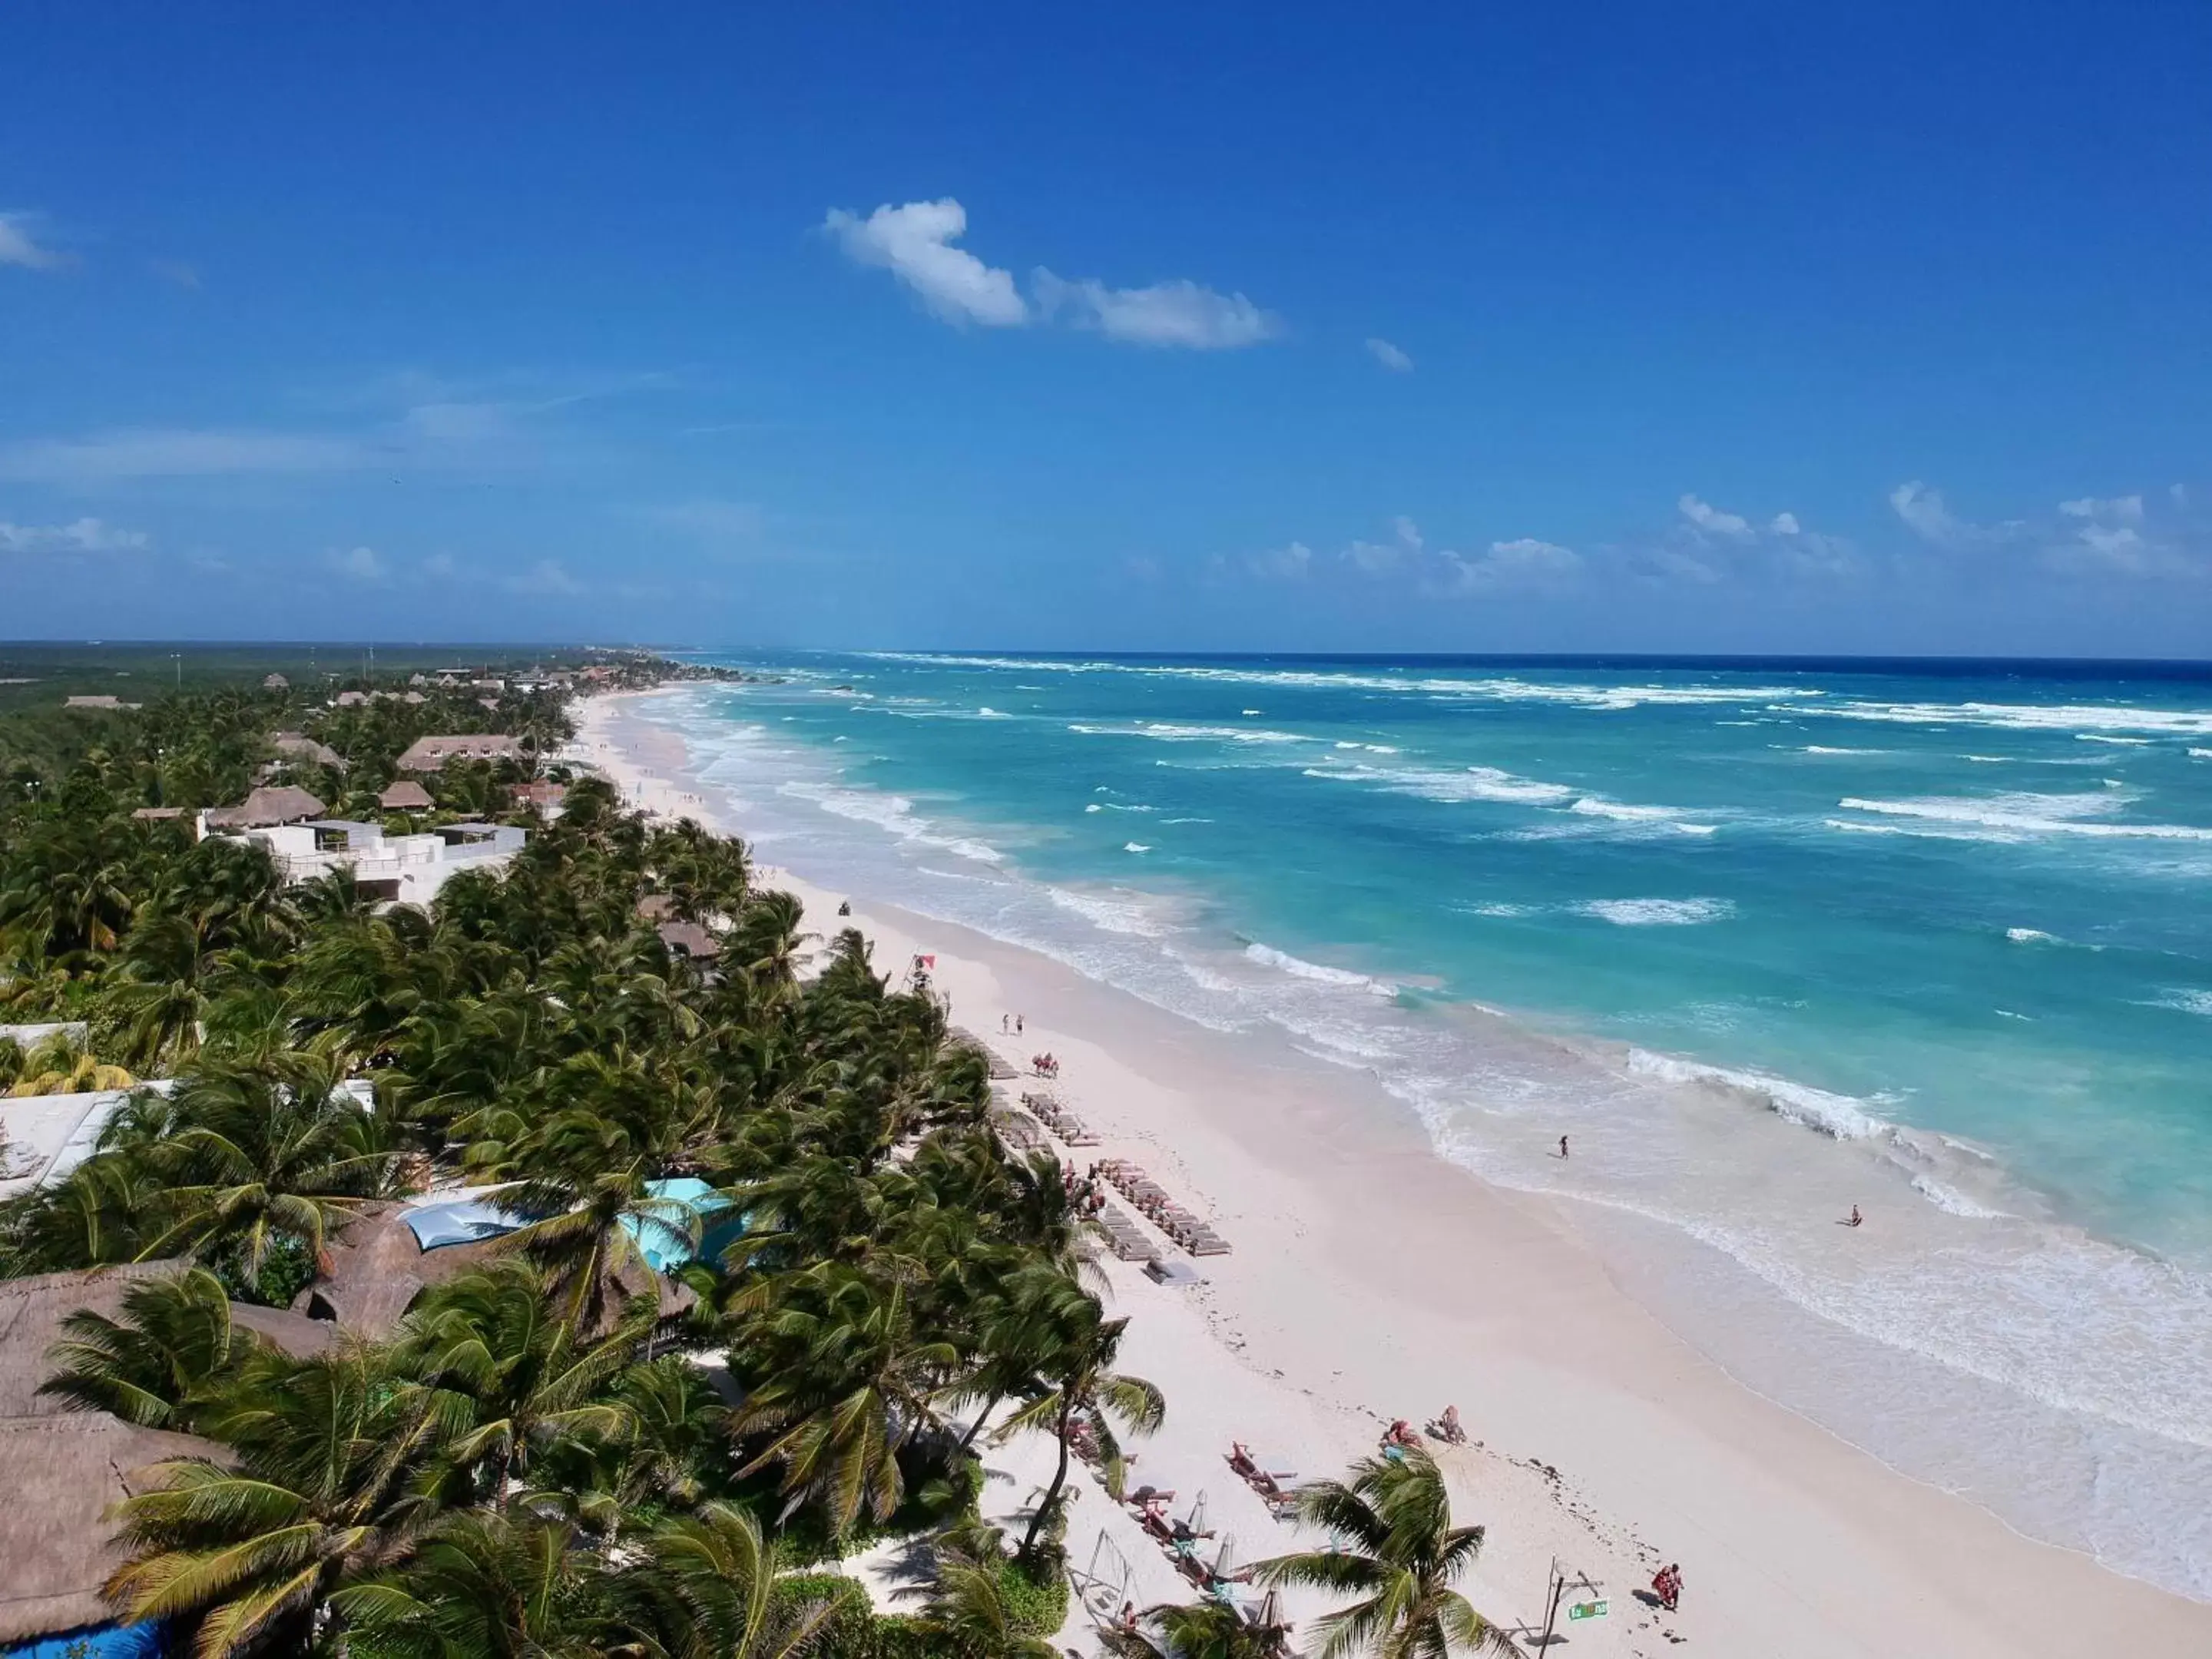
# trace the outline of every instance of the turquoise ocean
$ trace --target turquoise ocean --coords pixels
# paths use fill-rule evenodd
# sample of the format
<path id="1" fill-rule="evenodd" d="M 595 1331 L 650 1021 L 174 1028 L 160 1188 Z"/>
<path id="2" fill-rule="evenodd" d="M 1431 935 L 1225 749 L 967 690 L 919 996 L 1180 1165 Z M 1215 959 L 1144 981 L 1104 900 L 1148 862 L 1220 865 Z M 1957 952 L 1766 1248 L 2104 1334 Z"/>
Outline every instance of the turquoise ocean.
<path id="1" fill-rule="evenodd" d="M 770 684 L 683 689 L 636 706 L 684 738 L 698 781 L 727 797 L 763 860 L 1036 949 L 1191 1020 L 1273 1037 L 1376 1078 L 1448 1157 L 1504 1186 L 1566 1194 L 1626 1285 L 1740 1378 L 1915 1476 L 1961 1492 L 2026 1531 L 2197 1597 L 2212 1600 L 2212 666 L 2102 665 L 806 653 L 711 658 L 776 677 Z M 1833 1224 L 1856 1202 L 1866 1227 Z"/>

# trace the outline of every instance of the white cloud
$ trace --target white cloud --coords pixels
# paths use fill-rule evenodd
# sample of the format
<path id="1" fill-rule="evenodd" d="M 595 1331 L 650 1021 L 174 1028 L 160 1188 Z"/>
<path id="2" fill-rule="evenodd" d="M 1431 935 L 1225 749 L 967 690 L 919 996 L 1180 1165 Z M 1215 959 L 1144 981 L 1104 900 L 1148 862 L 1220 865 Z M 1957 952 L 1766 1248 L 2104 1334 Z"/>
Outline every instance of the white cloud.
<path id="1" fill-rule="evenodd" d="M 1302 580 L 1310 574 L 1314 557 L 1310 548 L 1303 543 L 1293 541 L 1284 547 L 1246 556 L 1245 567 L 1255 575 L 1274 580 Z"/>
<path id="2" fill-rule="evenodd" d="M 149 261 L 149 267 L 157 276 L 181 288 L 196 292 L 202 289 L 203 283 L 198 269 L 189 263 L 174 259 L 158 258 Z"/>
<path id="3" fill-rule="evenodd" d="M 568 596 L 581 593 L 584 588 L 556 560 L 540 560 L 523 574 L 508 579 L 506 585 L 511 592 L 522 594 Z"/>
<path id="4" fill-rule="evenodd" d="M 448 554 L 441 552 L 429 556 L 422 561 L 421 570 L 427 578 L 441 580 L 453 580 L 460 575 L 460 568 L 456 561 Z"/>
<path id="5" fill-rule="evenodd" d="M 974 254 L 951 245 L 966 234 L 967 215 L 960 202 L 949 197 L 937 201 L 880 205 L 864 220 L 847 210 L 831 210 L 823 224 L 855 262 L 887 269 L 917 294 L 941 319 L 956 323 L 973 322 L 992 326 L 1019 326 L 1030 316 L 1009 271 L 988 266 Z"/>
<path id="6" fill-rule="evenodd" d="M 1504 586 L 1542 585 L 1571 576 L 1582 568 L 1583 558 L 1571 549 L 1533 537 L 1492 542 L 1486 553 L 1472 558 L 1446 550 L 1440 556 L 1454 568 L 1454 583 L 1464 592 Z"/>
<path id="7" fill-rule="evenodd" d="M 1035 307 L 1022 297 L 1009 270 L 990 265 L 957 243 L 967 234 L 967 212 L 957 198 L 880 205 L 865 218 L 848 210 L 832 209 L 823 225 L 854 261 L 889 270 L 942 319 L 1011 328 L 1054 317 L 1127 343 L 1203 349 L 1231 349 L 1256 343 L 1280 333 L 1280 323 L 1241 293 L 1225 295 L 1183 278 L 1122 289 L 1094 279 L 1065 280 L 1040 266 L 1031 278 Z"/>
<path id="8" fill-rule="evenodd" d="M 137 551 L 151 546 L 151 538 L 145 532 L 119 529 L 93 517 L 82 517 L 68 524 L 46 526 L 22 526 L 0 521 L 0 553 Z"/>
<path id="9" fill-rule="evenodd" d="M 1407 352 L 1389 341 L 1380 337 L 1370 337 L 1364 342 L 1366 349 L 1383 367 L 1395 373 L 1410 373 L 1414 368 L 1413 361 Z"/>
<path id="10" fill-rule="evenodd" d="M 2139 494 L 2129 496 L 2106 499 L 2089 497 L 2062 501 L 2057 508 L 2062 514 L 2072 518 L 2124 525 L 2141 525 L 2145 518 L 2143 498 Z"/>
<path id="11" fill-rule="evenodd" d="M 36 270 L 52 270 L 63 268 L 70 263 L 68 257 L 41 246 L 34 238 L 30 227 L 32 221 L 25 215 L 0 213 L 0 264 Z"/>
<path id="12" fill-rule="evenodd" d="M 1387 573 L 1421 554 L 1425 542 L 1417 525 L 1407 516 L 1400 515 L 1394 519 L 1391 540 L 1378 543 L 1356 539 L 1346 548 L 1343 556 L 1363 572 L 1374 575 Z"/>
<path id="13" fill-rule="evenodd" d="M 1909 528 L 1925 540 L 1937 545 L 1954 546 L 1978 538 L 1978 528 L 1957 518 L 1948 509 L 1940 491 L 1916 479 L 1901 484 L 1890 491 L 1889 499 L 1893 509 Z"/>
<path id="14" fill-rule="evenodd" d="M 1173 280 L 1137 289 L 1112 289 L 1094 279 L 1068 282 L 1040 267 L 1031 281 L 1040 312 L 1048 317 L 1066 313 L 1075 326 L 1093 329 L 1114 339 L 1132 343 L 1202 349 L 1236 349 L 1263 342 L 1281 331 L 1279 323 L 1242 294 L 1224 295 L 1188 280 Z"/>
<path id="15" fill-rule="evenodd" d="M 1769 530 L 1774 534 L 1794 537 L 1802 534 L 1802 526 L 1794 514 L 1786 511 L 1776 515 L 1770 522 Z"/>
<path id="16" fill-rule="evenodd" d="M 0 478 L 68 483 L 149 477 L 180 477 L 253 472 L 302 473 L 348 470 L 369 465 L 376 459 L 369 446 L 347 439 L 255 432 L 170 429 L 116 431 L 79 439 L 33 440 L 0 446 Z"/>
<path id="17" fill-rule="evenodd" d="M 380 583 L 386 580 L 390 571 L 385 561 L 373 548 L 362 545 L 348 549 L 330 549 L 325 555 L 325 562 L 334 572 L 352 580 L 369 584 Z"/>
<path id="18" fill-rule="evenodd" d="M 1749 540 L 1756 534 L 1746 519 L 1740 515 L 1721 510 L 1704 501 L 1692 494 L 1685 493 L 1678 501 L 1678 507 L 1683 516 L 1701 531 L 1734 539 Z"/>

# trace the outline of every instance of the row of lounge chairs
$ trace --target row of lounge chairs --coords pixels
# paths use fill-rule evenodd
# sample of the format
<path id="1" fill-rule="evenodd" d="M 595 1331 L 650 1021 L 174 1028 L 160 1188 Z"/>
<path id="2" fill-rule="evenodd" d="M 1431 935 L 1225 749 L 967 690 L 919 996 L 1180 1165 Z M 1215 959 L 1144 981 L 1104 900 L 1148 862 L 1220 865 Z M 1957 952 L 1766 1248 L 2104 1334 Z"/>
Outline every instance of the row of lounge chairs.
<path id="1" fill-rule="evenodd" d="M 991 1125 L 1005 1143 L 1016 1152 L 1024 1152 L 1045 1149 L 1048 1144 L 1044 1134 L 1029 1117 L 1009 1109 L 999 1108 L 991 1113 Z"/>
<path id="2" fill-rule="evenodd" d="M 1042 1091 L 1030 1091 L 1021 1095 L 1021 1104 L 1033 1115 L 1057 1138 L 1072 1147 L 1094 1146 L 1099 1145 L 1099 1138 L 1052 1095 Z"/>
<path id="3" fill-rule="evenodd" d="M 1127 1214 L 1109 1203 L 1091 1220 L 1104 1232 L 1115 1256 L 1124 1261 L 1147 1261 L 1158 1258 L 1158 1248 Z"/>
<path id="4" fill-rule="evenodd" d="M 1195 1257 L 1227 1255 L 1231 1248 L 1212 1228 L 1177 1204 L 1140 1167 L 1127 1160 L 1109 1159 L 1097 1164 L 1097 1172 L 1181 1247 Z"/>

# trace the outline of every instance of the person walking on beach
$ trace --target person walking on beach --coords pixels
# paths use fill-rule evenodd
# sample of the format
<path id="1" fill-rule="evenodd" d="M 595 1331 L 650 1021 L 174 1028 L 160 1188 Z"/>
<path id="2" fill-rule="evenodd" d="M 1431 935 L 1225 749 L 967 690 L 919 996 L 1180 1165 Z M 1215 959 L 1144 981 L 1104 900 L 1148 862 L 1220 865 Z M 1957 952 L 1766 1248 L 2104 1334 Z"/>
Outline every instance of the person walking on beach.
<path id="1" fill-rule="evenodd" d="M 1859 1206 L 1854 1204 L 1851 1207 L 1849 1218 L 1844 1224 L 1854 1228 L 1863 1225 L 1863 1218 Z"/>
<path id="2" fill-rule="evenodd" d="M 1023 1035 L 1024 1028 L 1023 1016 L 1018 1012 L 1014 1016 L 1014 1031 L 1016 1035 Z"/>
<path id="3" fill-rule="evenodd" d="M 1564 1161 L 1570 1157 L 1569 1144 L 1569 1137 L 1564 1133 L 1559 1139 L 1559 1155 Z"/>

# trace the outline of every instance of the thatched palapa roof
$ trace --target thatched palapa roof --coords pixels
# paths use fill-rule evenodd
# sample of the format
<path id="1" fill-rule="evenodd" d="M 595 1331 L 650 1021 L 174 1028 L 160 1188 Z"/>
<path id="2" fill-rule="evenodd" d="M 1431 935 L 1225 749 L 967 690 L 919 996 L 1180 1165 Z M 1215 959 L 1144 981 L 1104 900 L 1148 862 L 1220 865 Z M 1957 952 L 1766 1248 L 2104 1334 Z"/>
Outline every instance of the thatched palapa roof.
<path id="1" fill-rule="evenodd" d="M 210 810 L 204 818 L 210 829 L 243 829 L 271 827 L 321 817 L 326 810 L 323 802 L 304 789 L 289 786 L 257 787 L 240 805 Z"/>
<path id="2" fill-rule="evenodd" d="M 365 1206 L 325 1247 L 329 1268 L 294 1301 L 294 1311 L 334 1320 L 341 1333 L 375 1341 L 388 1337 L 422 1290 L 482 1265 L 515 1248 L 507 1236 L 423 1249 L 406 1217 L 412 1205 L 379 1202 Z M 663 1317 L 684 1311 L 695 1299 L 690 1291 L 635 1263 L 616 1276 L 615 1289 L 624 1297 L 657 1291 Z"/>
<path id="3" fill-rule="evenodd" d="M 521 757 L 521 740 L 516 736 L 495 734 L 424 736 L 409 746 L 394 764 L 402 772 L 434 772 L 441 769 L 447 760 L 456 758 L 489 760 Z"/>
<path id="4" fill-rule="evenodd" d="M 36 1391 L 51 1370 L 46 1357 L 69 1314 L 87 1307 L 114 1318 L 131 1285 L 177 1271 L 175 1262 L 149 1262 L 0 1281 L 0 1644 L 10 1644 L 103 1623 L 112 1616 L 98 1588 L 121 1562 L 106 1513 L 114 1503 L 156 1484 L 155 1466 L 179 1456 L 222 1456 L 222 1448 L 193 1437 L 130 1425 L 104 1413 L 73 1411 Z M 332 1329 L 283 1311 L 232 1304 L 233 1322 L 295 1353 L 315 1352 L 332 1340 Z"/>
<path id="5" fill-rule="evenodd" d="M 431 809 L 434 805 L 433 799 L 421 785 L 410 780 L 400 780 L 380 793 L 378 803 L 386 811 L 417 811 Z"/>
<path id="6" fill-rule="evenodd" d="M 720 943 L 702 927 L 694 921 L 670 921 L 659 923 L 656 932 L 669 950 L 696 961 L 711 961 L 720 956 Z"/>

